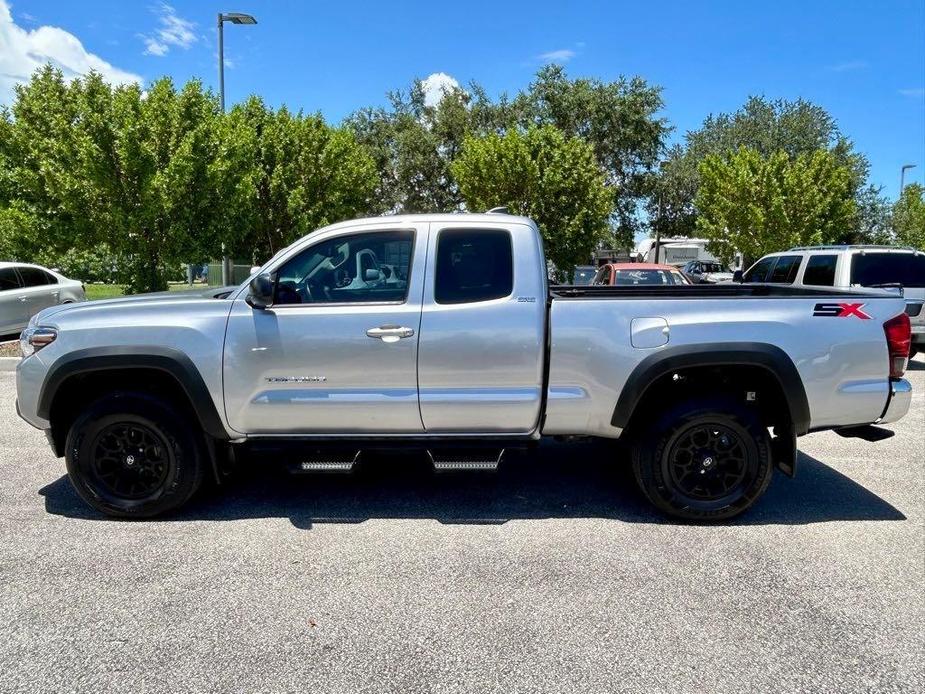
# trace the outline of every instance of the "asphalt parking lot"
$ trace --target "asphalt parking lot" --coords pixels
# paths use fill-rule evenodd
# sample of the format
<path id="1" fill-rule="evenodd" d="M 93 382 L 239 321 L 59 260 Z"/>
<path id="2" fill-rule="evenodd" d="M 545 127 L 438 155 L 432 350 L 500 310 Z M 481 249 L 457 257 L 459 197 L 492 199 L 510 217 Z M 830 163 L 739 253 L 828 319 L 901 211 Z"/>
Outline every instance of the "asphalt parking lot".
<path id="1" fill-rule="evenodd" d="M 290 477 L 272 470 L 251 471 L 226 490 L 204 494 L 179 517 L 157 522 L 113 522 L 83 506 L 39 433 L 15 417 L 13 373 L 0 375 L 0 691 L 238 692 L 327 691 L 363 692 L 676 691 L 923 691 L 925 687 L 925 500 L 925 361 L 919 355 L 908 375 L 915 387 L 913 409 L 890 439 L 875 444 L 822 432 L 803 438 L 797 479 L 777 477 L 759 506 L 735 522 L 718 526 L 679 525 L 660 518 L 640 499 L 626 470 L 604 445 L 549 445 L 532 454 L 512 457 L 500 473 L 434 476 L 414 457 L 378 459 L 354 477 Z"/>

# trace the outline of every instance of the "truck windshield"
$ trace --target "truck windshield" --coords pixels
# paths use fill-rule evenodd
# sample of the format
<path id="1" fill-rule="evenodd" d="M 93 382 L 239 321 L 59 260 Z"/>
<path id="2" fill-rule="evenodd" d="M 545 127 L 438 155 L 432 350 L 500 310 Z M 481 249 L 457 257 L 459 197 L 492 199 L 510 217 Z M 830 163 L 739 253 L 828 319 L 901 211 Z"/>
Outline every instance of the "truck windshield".
<path id="1" fill-rule="evenodd" d="M 905 287 L 921 288 L 925 286 L 925 255 L 917 253 L 864 252 L 853 255 L 851 270 L 851 284 L 858 286 L 869 286 L 889 284 L 900 284 Z"/>

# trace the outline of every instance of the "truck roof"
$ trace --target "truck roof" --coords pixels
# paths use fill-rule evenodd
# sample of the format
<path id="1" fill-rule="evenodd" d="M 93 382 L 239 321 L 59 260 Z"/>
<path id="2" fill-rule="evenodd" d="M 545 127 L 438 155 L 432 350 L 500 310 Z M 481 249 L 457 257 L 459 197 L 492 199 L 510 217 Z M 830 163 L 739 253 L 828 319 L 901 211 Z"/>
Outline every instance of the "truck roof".
<path id="1" fill-rule="evenodd" d="M 380 225 L 406 222 L 410 223 L 433 222 L 445 223 L 449 222 L 493 224 L 498 222 L 517 223 L 535 227 L 535 223 L 530 218 L 502 213 L 425 213 L 423 214 L 407 214 L 370 217 L 340 222 L 330 225 L 318 230 L 333 230 L 342 227 L 354 227 L 358 225 Z"/>

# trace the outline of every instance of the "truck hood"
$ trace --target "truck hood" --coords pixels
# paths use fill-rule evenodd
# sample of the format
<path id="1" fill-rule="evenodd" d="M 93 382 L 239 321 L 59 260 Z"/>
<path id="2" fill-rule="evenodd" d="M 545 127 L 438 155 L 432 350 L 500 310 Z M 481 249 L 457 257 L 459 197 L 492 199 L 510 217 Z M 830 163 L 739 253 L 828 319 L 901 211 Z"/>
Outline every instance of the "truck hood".
<path id="1" fill-rule="evenodd" d="M 210 287 L 205 290 L 199 289 L 184 291 L 170 291 L 132 295 L 110 299 L 63 304 L 47 308 L 34 315 L 29 325 L 37 325 L 59 317 L 65 313 L 91 313 L 95 314 L 126 306 L 153 305 L 159 304 L 165 306 L 176 305 L 180 311 L 185 301 L 208 299 L 224 300 L 236 290 L 238 286 L 226 286 L 224 287 Z"/>

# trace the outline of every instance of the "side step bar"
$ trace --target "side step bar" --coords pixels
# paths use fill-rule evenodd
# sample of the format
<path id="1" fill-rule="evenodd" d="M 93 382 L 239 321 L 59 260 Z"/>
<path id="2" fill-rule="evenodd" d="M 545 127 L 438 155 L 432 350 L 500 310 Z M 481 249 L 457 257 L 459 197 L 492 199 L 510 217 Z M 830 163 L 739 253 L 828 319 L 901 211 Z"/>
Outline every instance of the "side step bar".
<path id="1" fill-rule="evenodd" d="M 341 472 L 348 473 L 352 471 L 358 462 L 362 452 L 361 450 L 350 451 L 336 450 L 322 450 L 305 456 L 296 464 L 292 466 L 294 472 Z"/>
<path id="2" fill-rule="evenodd" d="M 461 471 L 496 471 L 501 463 L 506 449 L 502 448 L 446 448 L 444 449 L 426 449 L 427 454 L 435 472 Z M 322 448 L 301 453 L 289 462 L 290 472 L 297 473 L 334 472 L 348 473 L 354 470 L 362 455 L 362 449 L 326 449 Z"/>
<path id="3" fill-rule="evenodd" d="M 496 471 L 501 462 L 505 449 L 451 449 L 435 451 L 428 449 L 427 453 L 436 472 L 470 470 Z"/>

